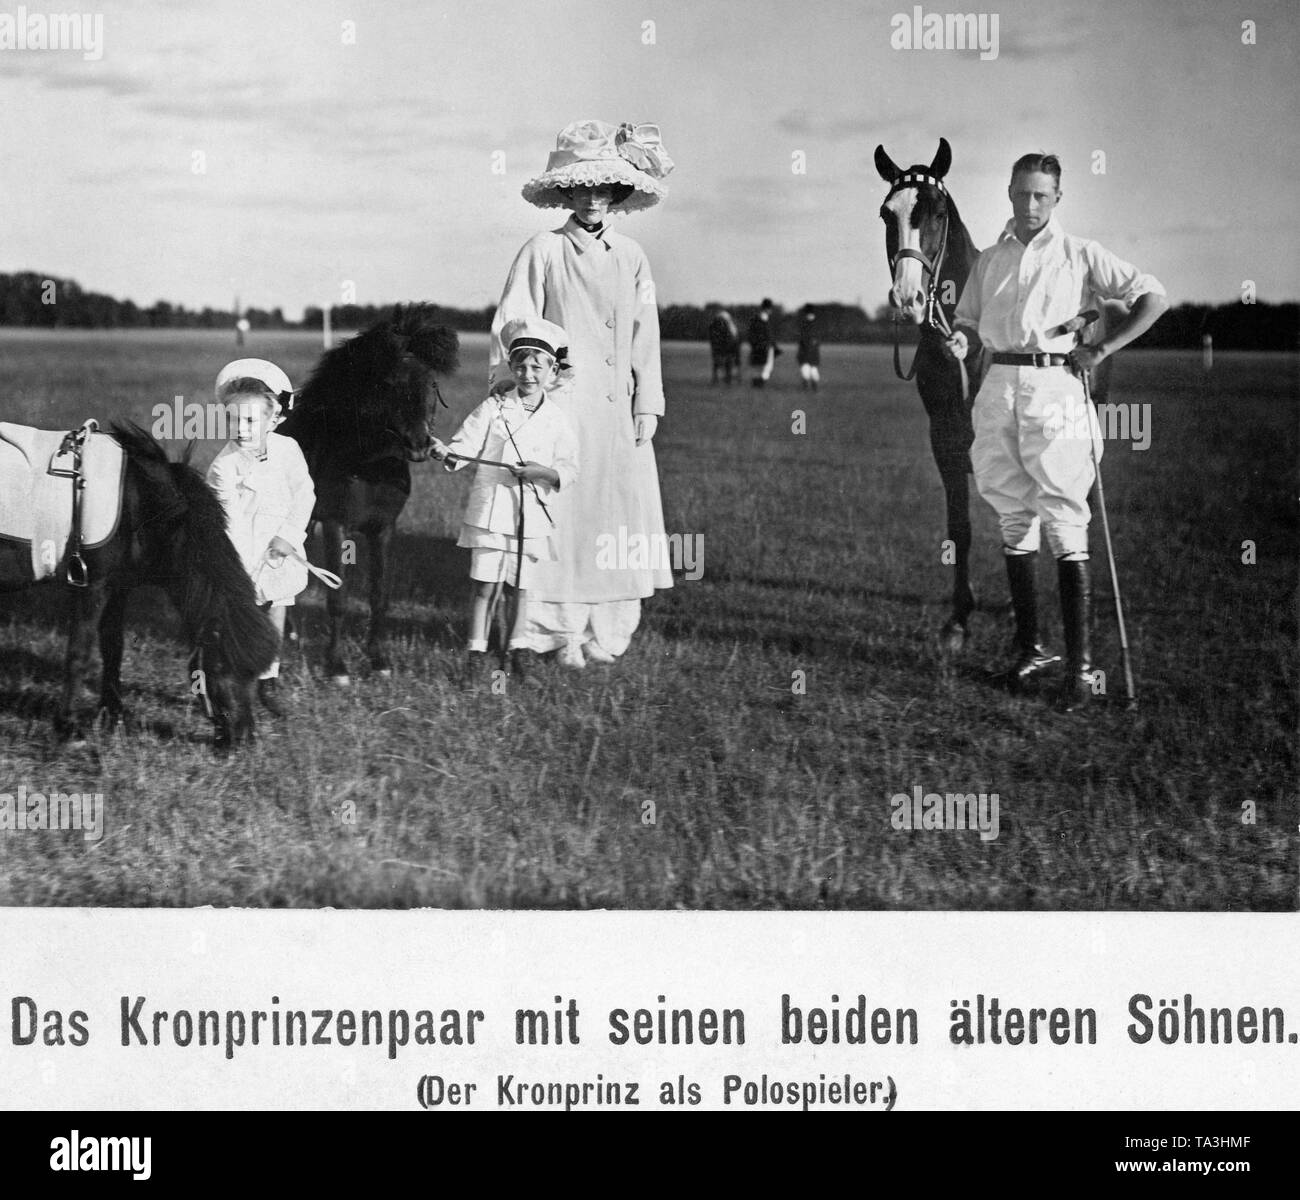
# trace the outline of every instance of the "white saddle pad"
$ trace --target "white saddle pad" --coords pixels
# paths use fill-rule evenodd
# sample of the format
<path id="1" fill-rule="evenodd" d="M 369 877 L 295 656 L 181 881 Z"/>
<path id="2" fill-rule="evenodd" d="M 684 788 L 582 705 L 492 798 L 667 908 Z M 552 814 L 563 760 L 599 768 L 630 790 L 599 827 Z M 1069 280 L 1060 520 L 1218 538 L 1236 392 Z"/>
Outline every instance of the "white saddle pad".
<path id="1" fill-rule="evenodd" d="M 66 550 L 72 519 L 73 479 L 50 473 L 51 469 L 72 471 L 73 454 L 57 455 L 67 431 L 48 431 L 0 421 L 0 538 L 30 544 L 34 580 L 54 576 Z M 82 502 L 82 543 L 88 550 L 103 544 L 113 536 L 120 519 L 125 460 L 121 446 L 109 434 L 91 433 L 84 442 L 82 466 L 86 481 Z"/>

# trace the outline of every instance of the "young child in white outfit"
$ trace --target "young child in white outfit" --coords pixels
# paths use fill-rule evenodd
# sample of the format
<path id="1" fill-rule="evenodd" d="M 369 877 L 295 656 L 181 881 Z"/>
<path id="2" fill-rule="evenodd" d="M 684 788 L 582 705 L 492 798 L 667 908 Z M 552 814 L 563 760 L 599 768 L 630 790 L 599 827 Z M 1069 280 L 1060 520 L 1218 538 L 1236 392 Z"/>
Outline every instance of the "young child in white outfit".
<path id="1" fill-rule="evenodd" d="M 490 397 L 473 410 L 447 445 L 434 439 L 434 453 L 450 471 L 475 463 L 476 469 L 458 545 L 472 549 L 470 575 L 474 584 L 470 613 L 468 654 L 471 673 L 487 662 L 489 624 L 494 598 L 505 584 L 511 585 L 513 600 L 507 651 L 510 671 L 521 678 L 525 673 L 524 634 L 530 578 L 537 562 L 556 559 L 554 536 L 563 494 L 572 487 L 578 472 L 578 437 L 569 419 L 547 392 L 573 371 L 566 361 L 566 335 L 559 325 L 531 316 L 505 323 L 500 336 L 514 380 L 514 388 Z"/>
<path id="2" fill-rule="evenodd" d="M 258 603 L 269 607 L 269 618 L 283 637 L 287 607 L 294 604 L 294 597 L 306 587 L 305 534 L 315 502 L 314 485 L 298 442 L 273 432 L 293 394 L 289 379 L 277 365 L 261 359 L 241 359 L 228 364 L 219 374 L 214 388 L 217 403 L 227 405 L 234 434 L 210 465 L 206 479 L 224 505 L 229 533 L 254 584 Z M 262 703 L 275 716 L 285 715 L 279 696 L 279 663 L 278 658 L 260 678 L 258 690 Z"/>

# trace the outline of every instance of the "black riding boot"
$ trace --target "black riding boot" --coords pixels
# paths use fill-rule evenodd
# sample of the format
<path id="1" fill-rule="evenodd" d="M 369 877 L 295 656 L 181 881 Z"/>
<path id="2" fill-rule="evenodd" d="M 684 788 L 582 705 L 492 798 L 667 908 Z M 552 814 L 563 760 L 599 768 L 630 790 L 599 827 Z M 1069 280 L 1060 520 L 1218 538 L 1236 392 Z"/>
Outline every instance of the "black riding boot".
<path id="1" fill-rule="evenodd" d="M 480 681 L 490 679 L 494 667 L 491 657 L 487 651 L 469 650 L 465 656 L 461 677 L 461 683 L 467 687 L 475 687 Z"/>
<path id="2" fill-rule="evenodd" d="M 1093 695 L 1090 635 L 1090 604 L 1091 596 L 1089 562 L 1058 560 L 1059 589 L 1066 648 L 1066 663 L 1067 675 L 1062 687 L 1061 706 L 1064 711 L 1074 711 L 1085 706 Z"/>
<path id="3" fill-rule="evenodd" d="M 1008 682 L 1012 691 L 1020 691 L 1030 684 L 1045 670 L 1060 660 L 1039 642 L 1035 572 L 1037 554 L 1005 555 L 1016 626 L 1013 661 L 1008 671 Z"/>

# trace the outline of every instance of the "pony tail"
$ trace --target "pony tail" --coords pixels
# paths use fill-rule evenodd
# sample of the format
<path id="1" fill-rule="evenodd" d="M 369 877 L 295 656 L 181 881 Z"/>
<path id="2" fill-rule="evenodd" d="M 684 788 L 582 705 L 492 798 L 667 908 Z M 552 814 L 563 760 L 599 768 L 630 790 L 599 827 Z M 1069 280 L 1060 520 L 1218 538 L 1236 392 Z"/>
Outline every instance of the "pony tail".
<path id="1" fill-rule="evenodd" d="M 238 674 L 245 676 L 259 675 L 270 667 L 280 654 L 280 636 L 265 613 L 257 606 L 254 598 L 253 605 L 227 602 L 221 615 L 221 627 L 224 633 L 224 650 L 228 665 Z"/>
<path id="2" fill-rule="evenodd" d="M 192 637 L 203 642 L 214 634 L 229 670 L 245 677 L 259 674 L 270 666 L 279 653 L 279 635 L 256 603 L 254 587 L 227 532 L 224 510 L 205 482 L 190 468 L 174 463 L 174 470 L 188 473 L 181 486 L 187 489 L 197 482 L 211 505 L 194 493 L 183 521 L 183 543 L 179 562 L 184 579 L 180 603 L 182 621 Z"/>

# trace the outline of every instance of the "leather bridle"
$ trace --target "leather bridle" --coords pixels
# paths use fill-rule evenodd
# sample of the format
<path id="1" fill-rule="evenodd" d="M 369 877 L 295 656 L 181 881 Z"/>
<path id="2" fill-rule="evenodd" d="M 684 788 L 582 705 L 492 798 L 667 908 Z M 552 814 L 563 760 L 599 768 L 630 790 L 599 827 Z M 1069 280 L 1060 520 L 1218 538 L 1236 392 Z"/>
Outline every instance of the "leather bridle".
<path id="1" fill-rule="evenodd" d="M 938 297 L 939 282 L 948 247 L 950 220 L 949 212 L 945 209 L 943 228 L 938 254 L 932 260 L 919 249 L 902 247 L 888 260 L 892 280 L 901 260 L 912 258 L 920 263 L 926 279 L 926 294 L 924 322 L 945 336 L 951 336 L 951 331 Z M 927 172 L 907 170 L 894 180 L 884 203 L 900 190 L 928 185 L 933 187 L 947 197 L 947 190 L 941 179 Z M 915 375 L 917 363 L 915 355 L 910 371 L 904 375 L 901 365 L 898 320 L 894 321 L 894 367 L 899 378 L 910 381 Z"/>
<path id="2" fill-rule="evenodd" d="M 938 294 L 941 275 L 949 243 L 950 211 L 946 205 L 938 254 L 932 260 L 919 249 L 901 247 L 889 260 L 891 280 L 895 277 L 898 263 L 905 259 L 914 259 L 920 263 L 926 280 L 926 295 L 923 322 L 947 339 L 952 336 L 952 330 L 944 312 Z M 904 172 L 893 181 L 884 203 L 900 190 L 929 185 L 947 197 L 947 188 L 939 177 L 927 171 L 911 170 Z M 893 364 L 897 378 L 910 382 L 916 375 L 920 346 L 914 354 L 911 367 L 907 373 L 903 372 L 901 360 L 899 327 L 901 323 L 896 317 L 894 321 L 893 344 Z M 961 378 L 963 402 L 969 396 L 969 381 L 964 362 L 957 361 Z"/>

